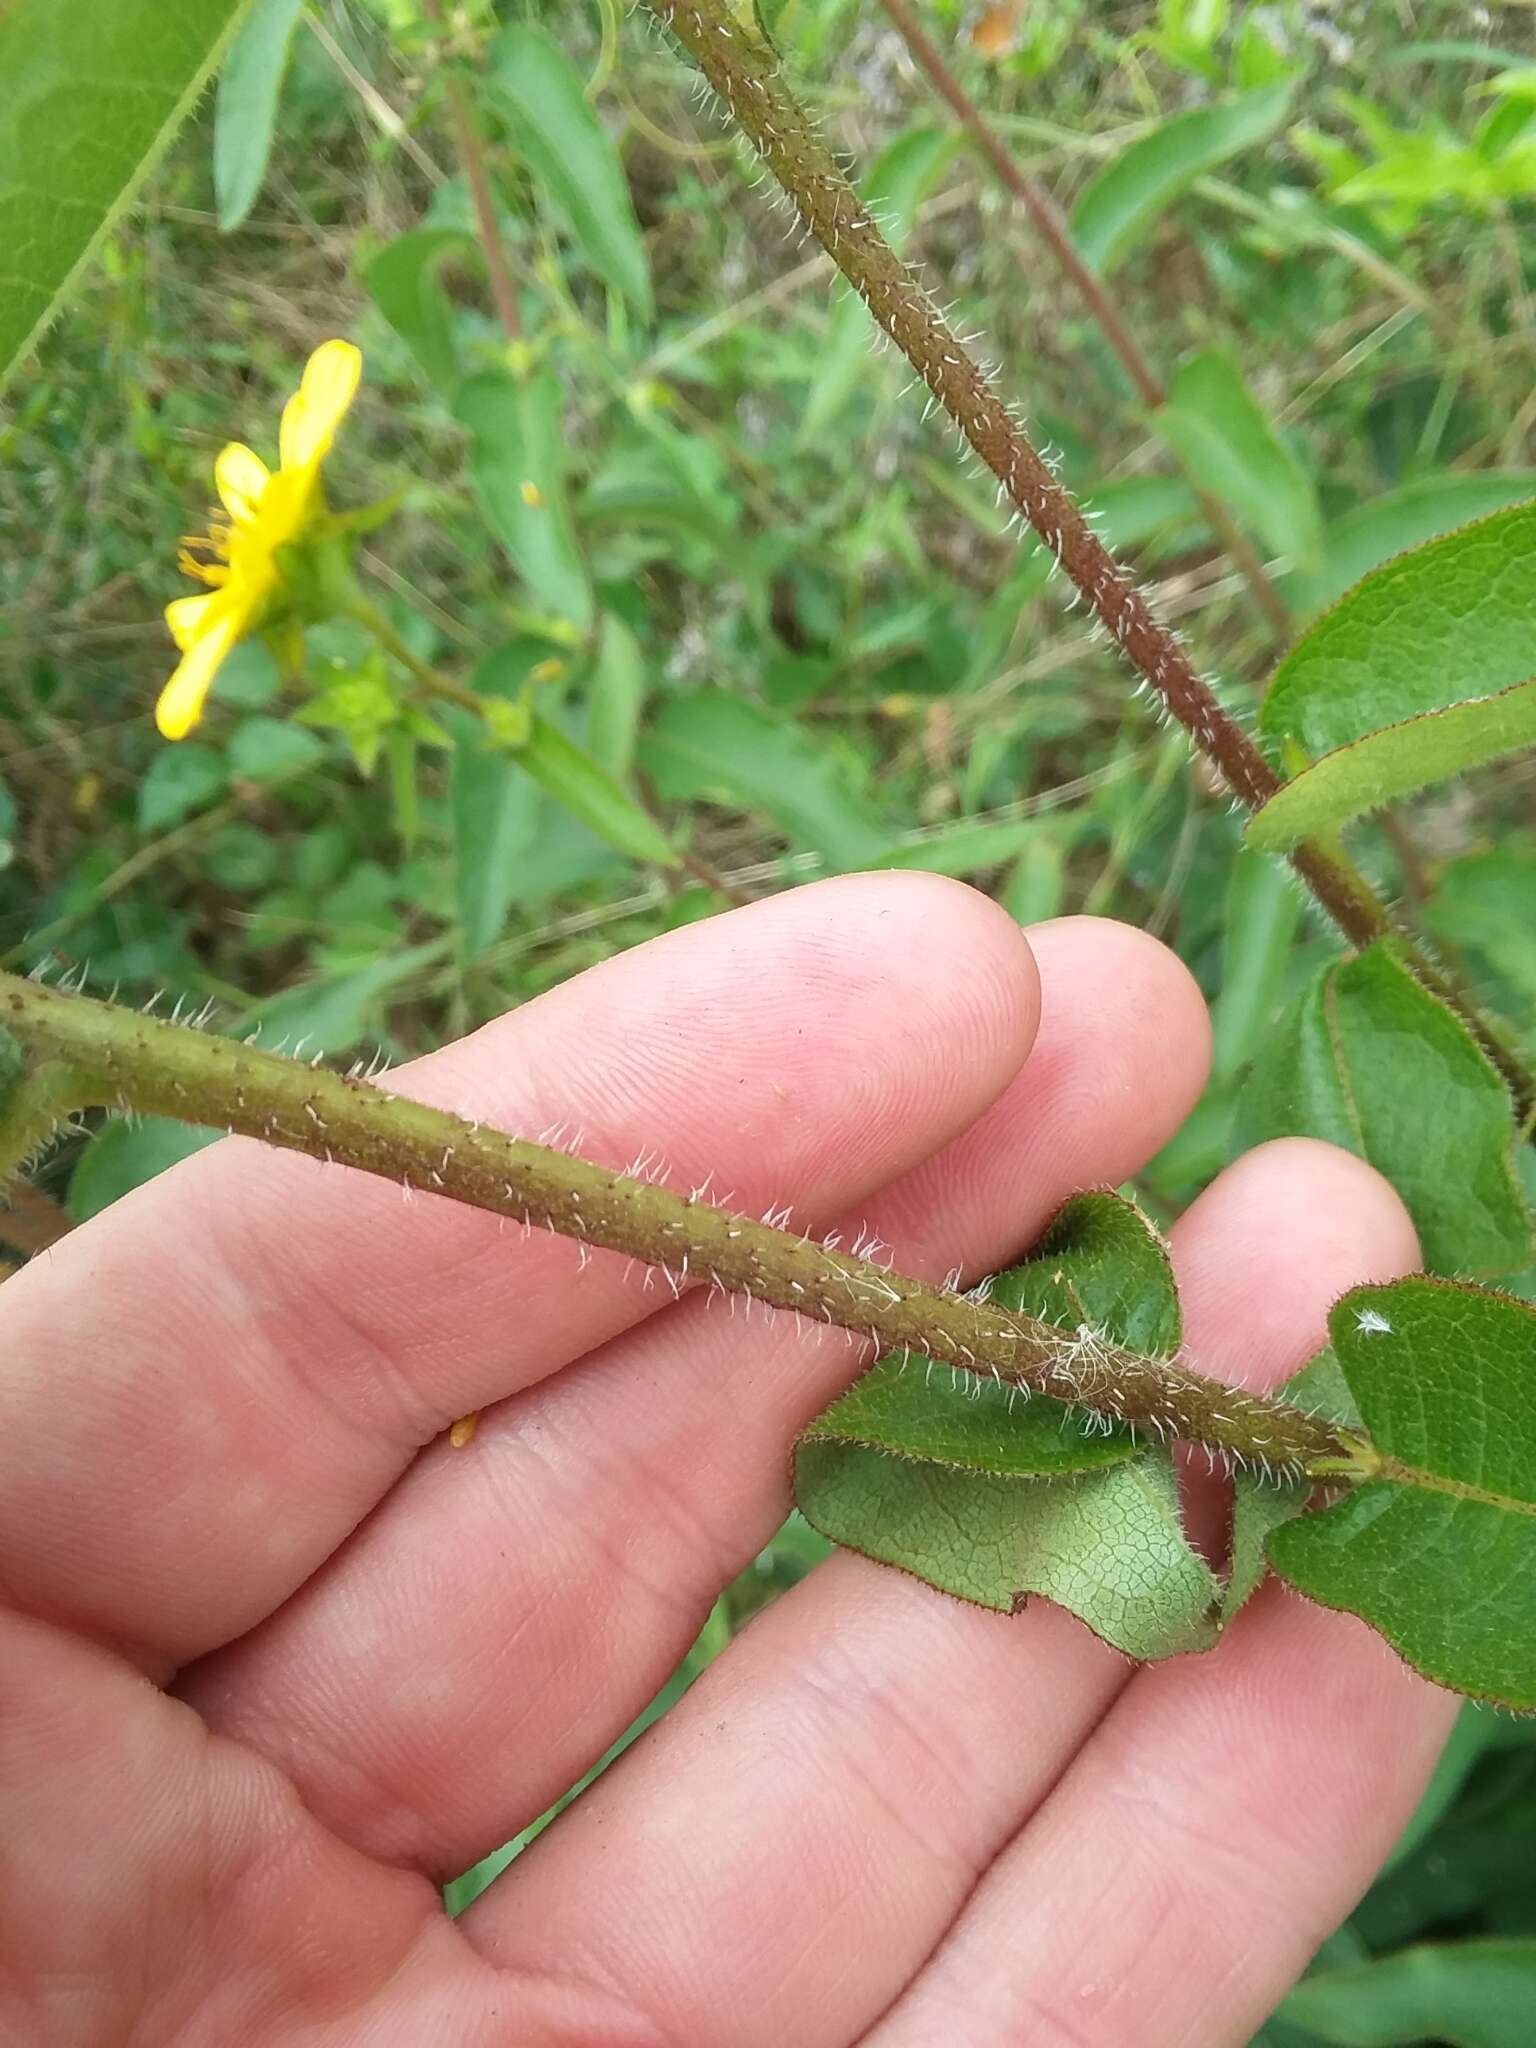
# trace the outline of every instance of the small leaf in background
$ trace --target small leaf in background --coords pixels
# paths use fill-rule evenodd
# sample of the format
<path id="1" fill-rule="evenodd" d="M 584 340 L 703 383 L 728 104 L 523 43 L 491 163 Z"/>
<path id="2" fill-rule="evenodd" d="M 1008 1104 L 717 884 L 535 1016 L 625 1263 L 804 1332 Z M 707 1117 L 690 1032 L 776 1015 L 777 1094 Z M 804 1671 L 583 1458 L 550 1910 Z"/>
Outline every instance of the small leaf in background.
<path id="1" fill-rule="evenodd" d="M 582 76 L 565 52 L 539 28 L 518 25 L 505 28 L 488 49 L 487 86 L 538 186 L 558 203 L 588 264 L 648 319 L 652 316 L 652 295 L 649 267 L 624 172 L 616 150 L 586 98 Z"/>
<path id="2" fill-rule="evenodd" d="M 641 718 L 647 689 L 644 657 L 633 630 L 612 612 L 604 615 L 587 695 L 587 744 L 594 759 L 603 770 L 623 785 L 632 777 Z"/>
<path id="3" fill-rule="evenodd" d="M 1113 553 L 1137 549 L 1158 538 L 1174 534 L 1205 531 L 1198 504 L 1188 483 L 1180 477 L 1148 476 L 1123 479 L 1093 487 L 1085 493 L 1085 507 L 1101 540 Z"/>
<path id="4" fill-rule="evenodd" d="M 878 155 L 861 184 L 861 194 L 894 248 L 900 251 L 909 234 L 921 202 L 957 148 L 956 137 L 939 130 L 921 127 L 898 136 Z M 839 286 L 798 432 L 802 446 L 815 438 L 840 414 L 862 381 L 867 382 L 875 329 L 867 307 L 849 285 Z"/>
<path id="5" fill-rule="evenodd" d="M 587 754 L 547 719 L 535 715 L 529 736 L 512 758 L 552 798 L 610 846 L 634 860 L 670 867 L 677 865 L 677 852 L 657 822 Z"/>
<path id="6" fill-rule="evenodd" d="M 854 782 L 841 757 L 803 727 L 723 690 L 708 689 L 670 699 L 660 710 L 640 746 L 641 765 L 663 800 L 682 802 L 705 799 L 743 810 L 759 810 L 776 821 L 797 847 L 818 851 L 835 871 L 860 868 L 890 852 L 892 830 Z"/>
<path id="7" fill-rule="evenodd" d="M 1472 698 L 1375 731 L 1324 756 L 1291 780 L 1252 817 L 1245 832 L 1249 845 L 1264 851 L 1285 851 L 1312 837 L 1332 833 L 1362 814 L 1536 744 L 1536 681 L 1529 681 L 1484 698 Z"/>
<path id="8" fill-rule="evenodd" d="M 1153 417 L 1157 428 L 1177 454 L 1191 482 L 1228 506 L 1261 538 L 1268 550 L 1306 569 L 1315 567 L 1321 554 L 1322 523 L 1314 485 L 1306 470 L 1254 399 L 1236 362 L 1221 350 L 1207 348 L 1183 362 L 1172 382 L 1169 403 Z"/>
<path id="9" fill-rule="evenodd" d="M 1297 1133 L 1323 1138 L 1368 1159 L 1396 1187 L 1413 1216 L 1427 1266 L 1446 1273 L 1503 1274 L 1518 1268 L 1530 1253 L 1530 1222 L 1512 1165 L 1514 1122 L 1511 1100 L 1501 1079 L 1451 1011 L 1417 982 L 1387 945 L 1378 944 L 1358 956 L 1322 968 L 1260 1051 L 1241 1101 L 1239 1115 L 1244 1144 Z"/>
<path id="10" fill-rule="evenodd" d="M 1293 739 L 1314 759 L 1378 729 L 1469 698 L 1484 697 L 1530 678 L 1532 671 L 1531 619 L 1536 616 L 1536 505 L 1518 505 L 1453 531 L 1379 567 L 1311 627 L 1277 669 L 1260 713 L 1261 732 L 1275 744 Z"/>
<path id="11" fill-rule="evenodd" d="M 1433 934 L 1465 954 L 1475 954 L 1498 983 L 1501 1002 L 1536 1029 L 1536 855 L 1536 834 L 1511 832 L 1501 834 L 1498 846 L 1490 851 L 1466 854 L 1442 869 L 1423 915 Z"/>
<path id="12" fill-rule="evenodd" d="M 1309 617 L 1336 601 L 1371 571 L 1393 557 L 1477 519 L 1536 496 L 1536 470 L 1491 470 L 1427 476 L 1358 506 L 1330 521 L 1325 529 L 1322 564 L 1307 575 L 1294 570 L 1285 578 L 1284 593 L 1297 615 Z"/>
<path id="13" fill-rule="evenodd" d="M 228 788 L 229 772 L 224 757 L 212 748 L 190 741 L 160 748 L 154 755 L 138 789 L 137 820 L 140 832 L 153 833 L 168 830 L 192 814 L 210 806 Z"/>
<path id="14" fill-rule="evenodd" d="M 525 581 L 533 609 L 562 619 L 584 634 L 593 617 L 592 593 L 568 506 L 565 485 L 561 385 L 554 371 L 546 367 L 525 379 L 495 372 L 471 378 L 458 392 L 454 412 L 471 433 L 473 482 L 493 529 Z"/>
<path id="15" fill-rule="evenodd" d="M 1302 915 L 1304 898 L 1293 874 L 1280 863 L 1241 849 L 1233 859 L 1228 885 L 1221 984 L 1213 1005 L 1213 1076 L 1218 1082 L 1230 1079 L 1245 1066 L 1269 1030 L 1282 1003 L 1288 963 Z"/>
<path id="16" fill-rule="evenodd" d="M 109 1121 L 92 1137 L 79 1156 L 70 1178 L 67 1206 L 76 1223 L 85 1223 L 108 1205 L 223 1135 L 220 1131 L 156 1116 L 142 1119 Z"/>
<path id="17" fill-rule="evenodd" d="M 1210 1646 L 1221 1587 L 1184 1535 L 1171 1456 L 1161 1448 L 1140 1446 L 1124 1428 L 1101 1433 L 1071 1408 L 902 1353 L 885 1359 L 809 1426 L 795 1448 L 795 1495 L 808 1522 L 837 1542 L 981 1606 L 1012 1613 L 1033 1593 L 1063 1605 L 1127 1655 L 1151 1658 Z M 1075 1330 L 1086 1322 L 1137 1348 L 1168 1356 L 1178 1348 L 1181 1321 L 1166 1250 L 1144 1219 L 1117 1196 L 1085 1194 L 1067 1204 L 1030 1260 L 995 1280 L 993 1298 Z"/>
<path id="18" fill-rule="evenodd" d="M 304 0 L 254 0 L 231 44 L 220 76 L 215 109 L 213 148 L 213 176 L 220 230 L 229 233 L 247 218 L 260 192 L 270 156 L 278 107 L 295 29 L 303 11 Z"/>
<path id="19" fill-rule="evenodd" d="M 1325 1605 L 1360 1614 L 1421 1672 L 1454 1690 L 1513 1707 L 1536 1708 L 1536 1309 L 1515 1299 L 1450 1281 L 1421 1277 L 1352 1290 L 1329 1315 L 1333 1349 L 1382 1465 L 1381 1476 L 1356 1487 L 1334 1505 L 1286 1524 L 1268 1538 L 1271 1561 L 1288 1583 Z"/>
<path id="20" fill-rule="evenodd" d="M 1007 863 L 1039 836 L 1038 824 L 1029 818 L 996 823 L 961 820 L 916 839 L 905 840 L 865 863 L 872 869 L 919 871 L 964 878 Z"/>
<path id="21" fill-rule="evenodd" d="M 1295 81 L 1288 79 L 1213 105 L 1166 117 L 1090 180 L 1073 205 L 1070 220 L 1071 235 L 1086 263 L 1103 276 L 1145 239 L 1153 223 L 1202 175 L 1275 134 L 1289 111 Z"/>
<path id="22" fill-rule="evenodd" d="M 4 81 L 6 116 L 0 127 L 0 249 L 5 250 L 5 289 L 0 295 L 0 390 L 45 325 L 77 272 L 121 212 L 194 103 L 241 11 L 242 0 L 121 0 L 83 12 L 54 0 L 10 0 L 0 12 L 0 78 Z"/>
<path id="23" fill-rule="evenodd" d="M 447 712 L 455 743 L 450 765 L 449 795 L 454 847 L 454 894 L 464 958 L 478 962 L 499 937 L 518 894 L 522 871 L 538 837 L 544 800 L 539 789 L 506 750 L 492 743 L 482 721 L 469 712 Z M 470 682 L 475 694 L 487 703 L 516 703 L 522 700 L 532 668 L 546 655 L 545 643 L 526 637 L 489 651 L 478 663 Z"/>
<path id="24" fill-rule="evenodd" d="M 286 990 L 261 1005 L 245 1022 L 243 1032 L 256 1032 L 263 1047 L 310 1057 L 350 1052 L 367 1039 L 380 1037 L 384 1002 L 389 994 L 419 970 L 440 960 L 443 949 L 436 943 L 396 951 L 354 970 L 318 978 Z"/>
<path id="25" fill-rule="evenodd" d="M 245 710 L 260 710 L 271 702 L 281 689 L 282 678 L 278 663 L 263 640 L 252 638 L 239 643 L 220 666 L 218 678 L 218 702 L 224 707 Z"/>
<path id="26" fill-rule="evenodd" d="M 292 722 L 258 715 L 242 721 L 229 738 L 227 758 L 232 777 L 265 785 L 275 785 L 304 774 L 325 757 L 324 745 L 312 732 Z"/>
<path id="27" fill-rule="evenodd" d="M 408 346 L 429 381 L 442 393 L 452 395 L 460 377 L 452 309 L 438 274 L 446 257 L 469 246 L 469 239 L 459 228 L 419 227 L 396 237 L 371 257 L 361 269 L 364 284 L 383 318 Z"/>
<path id="28" fill-rule="evenodd" d="M 1305 1979 L 1280 2007 L 1280 2018 L 1308 2030 L 1311 2037 L 1336 2048 L 1411 2048 L 1431 2041 L 1443 2048 L 1530 2048 L 1536 2000 L 1536 1940 L 1486 1938 L 1409 1947 L 1393 1955 L 1323 1969 Z"/>

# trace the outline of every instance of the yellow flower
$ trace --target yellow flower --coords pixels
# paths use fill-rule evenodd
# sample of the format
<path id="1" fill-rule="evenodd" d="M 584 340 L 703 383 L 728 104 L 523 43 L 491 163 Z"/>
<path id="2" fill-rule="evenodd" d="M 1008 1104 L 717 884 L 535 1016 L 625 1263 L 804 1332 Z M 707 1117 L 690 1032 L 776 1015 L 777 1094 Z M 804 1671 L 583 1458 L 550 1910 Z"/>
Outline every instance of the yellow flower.
<path id="1" fill-rule="evenodd" d="M 279 468 L 273 473 L 251 449 L 237 442 L 226 445 L 215 463 L 215 482 L 227 519 L 212 522 L 209 535 L 192 539 L 183 549 L 179 567 L 209 587 L 205 593 L 176 600 L 167 607 L 166 618 L 182 659 L 158 698 L 155 721 L 165 738 L 179 741 L 198 723 L 215 674 L 232 649 L 258 622 L 279 580 L 276 554 L 300 534 L 317 506 L 320 468 L 357 390 L 363 359 L 353 344 L 334 339 L 321 345 L 308 360 L 298 391 L 285 406 L 279 430 Z"/>

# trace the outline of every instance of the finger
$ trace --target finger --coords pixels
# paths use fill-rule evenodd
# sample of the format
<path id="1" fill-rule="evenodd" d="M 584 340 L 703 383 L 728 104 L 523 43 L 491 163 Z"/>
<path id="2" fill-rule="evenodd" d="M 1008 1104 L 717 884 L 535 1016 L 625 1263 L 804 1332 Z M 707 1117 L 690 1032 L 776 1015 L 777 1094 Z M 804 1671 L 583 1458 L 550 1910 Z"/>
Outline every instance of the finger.
<path id="1" fill-rule="evenodd" d="M 4 1288 L 0 1438 L 16 1449 L 0 1482 L 0 1585 L 12 1601 L 158 1659 L 180 1662 L 248 1628 L 302 1582 L 371 1508 L 420 1447 L 456 1415 L 531 1383 L 654 1310 L 656 1298 L 624 1259 L 500 1227 L 500 1219 L 428 1197 L 409 1205 L 386 1183 L 238 1140 L 212 1148 L 123 1202 Z M 714 1179 L 750 1211 L 798 1194 L 824 1215 L 914 1163 L 977 1114 L 1014 1070 L 1034 1025 L 1034 973 L 1017 928 L 979 894 L 928 876 L 841 879 L 677 932 L 604 965 L 411 1071 L 410 1089 L 516 1132 L 580 1131 L 585 1155 L 618 1166 L 664 1142 L 682 1186 Z"/>
<path id="2" fill-rule="evenodd" d="M 880 2011 L 941 1934 L 1005 1834 L 1041 1798 L 1131 1669 L 1062 1611 L 1034 1602 L 1016 1619 L 979 1612 L 851 1556 L 838 1556 L 763 1616 L 470 1913 L 469 1932 L 499 1962 L 559 1950 L 582 1979 L 637 2000 L 660 2036 L 696 2043 L 844 2043 Z M 1046 1064 L 1057 1091 L 1038 1105 L 1057 1136 L 1085 1130 L 1098 1140 L 1097 1157 L 1079 1140 L 1070 1162 L 1075 1183 L 1122 1177 L 1136 1167 L 1124 1131 L 1134 1129 L 1145 1151 L 1158 1141 L 1167 1110 L 1194 1100 L 1205 1043 L 1199 995 L 1169 955 L 1159 976 L 1132 973 L 1138 955 L 1118 944 L 1078 1008 L 1042 945 L 1042 1044 L 1057 1017 L 1080 1029 L 1102 1003 L 1118 1038 L 1109 1046 L 1089 1027 L 1080 1065 L 1058 1040 Z M 1035 1098 L 1020 1095 L 1012 1134 L 1023 1133 Z M 975 1183 L 964 1167 L 956 1175 L 957 1200 Z M 1102 1118 L 1100 1089 L 1114 1105 L 1113 1121 Z"/>
<path id="3" fill-rule="evenodd" d="M 183 1678 L 184 1691 L 217 1726 L 282 1761 L 314 1811 L 373 1854 L 451 1874 L 520 1829 L 581 1775 L 660 1687 L 692 1640 L 720 1587 L 751 1560 L 786 1513 L 790 1440 L 857 1368 L 858 1346 L 839 1333 L 695 1297 L 485 1418 L 470 1454 L 428 1453 L 330 1567 L 253 1635 Z M 1031 933 L 1043 985 L 1041 1034 L 1016 1080 L 965 1134 L 845 1219 L 847 1232 L 877 1233 L 903 1271 L 986 1270 L 1017 1254 L 1075 1187 L 1129 1173 L 1174 1130 L 1202 1084 L 1208 1038 L 1200 996 L 1169 952 L 1124 926 L 1073 918 Z"/>
<path id="4" fill-rule="evenodd" d="M 870 2040 L 872 2048 L 915 2048 L 939 2038 L 987 2048 L 1038 2036 L 1112 2041 L 1128 2048 L 1241 2048 L 1360 1895 L 1403 1826 L 1448 1730 L 1454 1704 L 1415 1676 L 1359 1621 L 1308 1606 L 1272 1584 L 1240 1618 L 1216 1654 L 1146 1669 L 1121 1696 L 1024 1834 L 993 1865 L 947 1942 Z M 1298 1141 L 1265 1148 L 1221 1178 L 1175 1232 L 1175 1255 L 1194 1341 L 1237 1361 L 1250 1385 L 1271 1379 L 1284 1351 L 1298 1287 L 1308 1294 L 1308 1344 L 1322 1341 L 1321 1307 L 1351 1281 L 1389 1277 L 1418 1263 L 1410 1225 L 1397 1200 L 1364 1164 L 1328 1148 Z"/>

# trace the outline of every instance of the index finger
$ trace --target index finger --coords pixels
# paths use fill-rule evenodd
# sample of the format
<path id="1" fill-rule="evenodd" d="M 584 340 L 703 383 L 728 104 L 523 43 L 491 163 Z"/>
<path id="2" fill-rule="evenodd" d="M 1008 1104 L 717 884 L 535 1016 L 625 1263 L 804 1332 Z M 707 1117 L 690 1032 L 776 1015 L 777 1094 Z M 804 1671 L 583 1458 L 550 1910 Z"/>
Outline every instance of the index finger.
<path id="1" fill-rule="evenodd" d="M 19 1448 L 0 1479 L 0 1590 L 15 1604 L 95 1634 L 156 1669 L 184 1662 L 251 1628 L 321 1563 L 451 1417 L 524 1387 L 657 1308 L 623 1259 L 502 1228 L 500 1219 L 339 1169 L 235 1139 L 209 1149 L 124 1201 L 8 1284 L 0 1301 L 7 1369 L 0 1376 L 0 1440 Z M 1018 928 L 980 894 L 930 876 L 847 877 L 684 929 L 603 965 L 410 1071 L 409 1092 L 534 1138 L 553 1126 L 578 1136 L 582 1154 L 619 1168 L 663 1146 L 679 1186 L 713 1180 L 752 1212 L 790 1200 L 808 1225 L 875 1190 L 963 1129 L 1013 1076 L 1033 1036 L 1037 997 L 1033 965 Z"/>

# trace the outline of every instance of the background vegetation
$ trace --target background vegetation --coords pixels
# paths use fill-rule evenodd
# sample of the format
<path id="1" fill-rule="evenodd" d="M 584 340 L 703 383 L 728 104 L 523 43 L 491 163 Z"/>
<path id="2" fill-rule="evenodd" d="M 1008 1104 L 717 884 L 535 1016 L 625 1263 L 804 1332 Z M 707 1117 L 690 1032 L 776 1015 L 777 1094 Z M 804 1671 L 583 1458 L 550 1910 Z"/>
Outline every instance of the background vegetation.
<path id="1" fill-rule="evenodd" d="M 1255 1115 L 1247 1076 L 1285 1002 L 1332 949 L 1286 877 L 1254 856 L 1185 742 L 1127 695 L 1123 671 L 912 398 L 822 257 L 799 246 L 749 160 L 697 101 L 677 57 L 619 8 L 383 0 L 265 1 L 220 94 L 183 136 L 0 415 L 0 945 L 7 965 L 64 962 L 137 1002 L 163 990 L 308 1051 L 409 1057 L 656 931 L 814 875 L 887 862 L 969 875 L 1025 922 L 1071 909 L 1124 917 L 1162 935 L 1196 972 L 1217 1013 L 1217 1071 L 1202 1110 L 1137 1186 L 1152 1214 L 1170 1217 L 1243 1142 Z M 1149 412 L 1073 288 L 923 83 L 876 0 L 780 0 L 765 19 L 892 230 L 987 346 L 1063 467 L 1238 708 L 1272 666 L 1279 628 L 1211 529 L 1200 490 L 1225 503 L 1298 623 L 1398 549 L 1536 491 L 1530 193 L 1536 192 L 1536 55 L 1527 8 L 1361 0 L 1325 10 L 1198 1 L 923 8 L 924 18 L 1019 165 L 1063 204 L 1170 398 Z M 202 526 L 213 453 L 232 436 L 269 450 L 277 406 L 309 349 L 334 332 L 362 343 L 368 377 L 327 474 L 338 507 L 389 506 L 363 557 L 395 628 L 419 659 L 542 712 L 691 852 L 688 872 L 636 861 L 591 793 L 558 798 L 442 708 L 404 699 L 360 629 L 315 631 L 301 688 L 259 644 L 239 651 L 194 739 L 169 749 L 152 730 L 179 535 Z M 1413 1836 L 1267 2037 L 1275 2041 L 1524 2043 L 1536 1945 L 1536 1755 L 1524 1725 L 1470 1710 Z M 1358 835 L 1361 861 L 1536 1054 L 1536 770 L 1528 755 L 1422 799 Z M 60 1146 L 43 1183 L 80 1218 L 197 1140 L 153 1123 Z M 541 133 L 496 60 L 495 32 L 550 28 L 599 117 Z M 719 1606 L 681 1681 L 820 1546 L 794 1524 Z M 467 76 L 519 330 L 488 274 L 461 142 Z M 621 163 L 634 218 L 583 203 Z M 569 518 L 530 540 L 522 480 Z"/>

